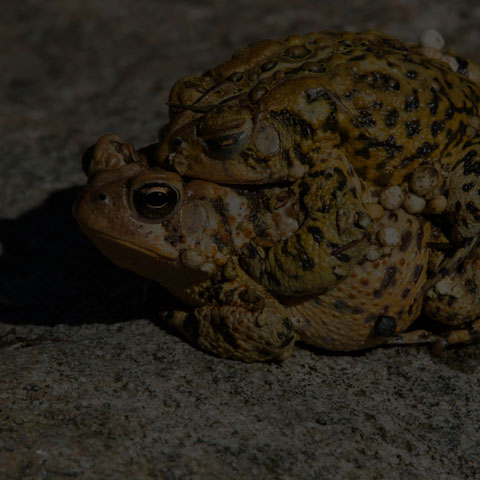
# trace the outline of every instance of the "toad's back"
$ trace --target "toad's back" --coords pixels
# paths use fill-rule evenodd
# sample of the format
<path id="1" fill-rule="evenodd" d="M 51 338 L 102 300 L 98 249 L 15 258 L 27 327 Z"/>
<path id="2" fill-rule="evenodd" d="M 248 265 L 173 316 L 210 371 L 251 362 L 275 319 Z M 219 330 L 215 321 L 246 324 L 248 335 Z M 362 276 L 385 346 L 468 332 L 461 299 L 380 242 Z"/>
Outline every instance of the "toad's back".
<path id="1" fill-rule="evenodd" d="M 381 186 L 400 184 L 419 164 L 440 162 L 444 164 L 455 162 L 469 140 L 468 128 L 471 118 L 478 116 L 480 88 L 468 78 L 469 63 L 460 59 L 457 74 L 445 63 L 426 57 L 393 38 L 379 33 L 324 33 L 294 36 L 279 41 L 265 40 L 238 51 L 230 60 L 200 76 L 191 76 L 176 83 L 170 97 L 172 126 L 188 123 L 204 109 L 233 102 L 248 106 L 253 119 L 268 118 L 282 129 L 282 157 L 286 163 L 299 162 L 309 168 L 321 153 L 343 147 L 359 176 Z M 263 168 L 269 168 L 268 158 L 261 158 L 247 149 L 241 154 L 244 162 L 263 161 Z M 188 105 L 197 112 L 186 111 Z"/>

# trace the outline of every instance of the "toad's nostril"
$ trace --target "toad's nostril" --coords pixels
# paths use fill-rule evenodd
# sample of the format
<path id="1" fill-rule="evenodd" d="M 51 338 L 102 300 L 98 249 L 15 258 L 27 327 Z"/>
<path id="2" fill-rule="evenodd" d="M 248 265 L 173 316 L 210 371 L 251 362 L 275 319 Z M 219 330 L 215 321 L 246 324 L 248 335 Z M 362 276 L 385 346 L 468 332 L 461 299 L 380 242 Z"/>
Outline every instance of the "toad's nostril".
<path id="1" fill-rule="evenodd" d="M 102 192 L 97 195 L 97 198 L 102 201 L 106 201 L 107 199 L 107 195 Z"/>
<path id="2" fill-rule="evenodd" d="M 86 176 L 88 177 L 89 175 L 92 159 L 93 160 L 94 151 L 95 145 L 91 145 L 93 146 L 88 147 L 86 151 L 84 153 L 82 157 L 81 163 L 82 169 Z"/>

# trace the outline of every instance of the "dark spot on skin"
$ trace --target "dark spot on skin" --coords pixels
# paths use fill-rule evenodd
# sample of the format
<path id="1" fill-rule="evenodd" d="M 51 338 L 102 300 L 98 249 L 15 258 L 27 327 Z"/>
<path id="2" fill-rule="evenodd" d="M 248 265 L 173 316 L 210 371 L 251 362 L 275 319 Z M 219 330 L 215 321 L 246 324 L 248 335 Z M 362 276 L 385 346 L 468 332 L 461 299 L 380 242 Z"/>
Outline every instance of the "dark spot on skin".
<path id="1" fill-rule="evenodd" d="M 467 290 L 472 296 L 476 296 L 476 292 L 477 286 L 473 279 L 469 279 L 465 281 L 465 286 Z"/>
<path id="2" fill-rule="evenodd" d="M 334 171 L 338 178 L 338 181 L 336 189 L 337 191 L 340 190 L 340 191 L 344 190 L 347 184 L 347 182 L 346 177 L 344 173 L 340 168 L 336 167 L 335 166 Z"/>
<path id="3" fill-rule="evenodd" d="M 479 209 L 475 206 L 473 202 L 472 203 L 471 201 L 466 204 L 466 208 L 470 213 L 474 214 L 478 213 Z"/>
<path id="4" fill-rule="evenodd" d="M 336 299 L 334 303 L 334 308 L 341 311 L 348 309 L 348 306 L 346 302 L 340 299 Z"/>
<path id="5" fill-rule="evenodd" d="M 419 134 L 421 130 L 420 123 L 421 122 L 417 119 L 414 120 L 405 122 L 405 125 L 407 138 L 412 138 Z"/>
<path id="6" fill-rule="evenodd" d="M 414 283 L 416 284 L 418 281 L 423 270 L 423 265 L 416 265 L 414 269 L 413 280 Z"/>
<path id="7" fill-rule="evenodd" d="M 388 266 L 385 271 L 385 274 L 380 285 L 378 289 L 373 292 L 374 298 L 380 298 L 384 294 L 386 290 L 389 286 L 393 286 L 396 282 L 395 278 L 397 271 L 397 267 L 393 266 Z"/>
<path id="8" fill-rule="evenodd" d="M 376 123 L 372 116 L 370 112 L 366 110 L 361 110 L 358 116 L 351 118 L 351 122 L 355 127 L 362 128 L 367 128 L 374 127 Z"/>
<path id="9" fill-rule="evenodd" d="M 297 132 L 297 130 L 302 138 L 310 138 L 313 134 L 314 130 L 312 126 L 307 122 L 299 116 L 295 115 L 284 108 L 279 112 L 272 110 L 270 111 L 270 115 L 274 118 L 278 120 L 285 126 L 292 129 Z"/>
<path id="10" fill-rule="evenodd" d="M 227 210 L 224 203 L 223 199 L 219 197 L 217 197 L 212 201 L 212 205 L 218 214 L 219 214 L 224 218 L 228 217 L 227 216 Z"/>
<path id="11" fill-rule="evenodd" d="M 403 290 L 402 295 L 402 299 L 405 299 L 408 295 L 410 293 L 410 289 L 408 288 L 407 288 Z"/>
<path id="12" fill-rule="evenodd" d="M 398 220 L 398 214 L 394 212 L 390 212 L 388 216 L 389 220 L 394 221 L 392 222 L 397 222 Z"/>
<path id="13" fill-rule="evenodd" d="M 403 232 L 401 236 L 400 250 L 403 252 L 407 250 L 411 243 L 413 235 L 412 234 L 410 230 Z"/>
<path id="14" fill-rule="evenodd" d="M 396 320 L 393 316 L 382 315 L 376 319 L 374 328 L 374 332 L 376 336 L 386 337 L 390 337 L 394 335 L 396 330 L 397 324 Z"/>
<path id="15" fill-rule="evenodd" d="M 291 321 L 290 320 L 287 316 L 286 318 L 284 318 L 282 322 L 285 329 L 289 332 L 291 332 L 293 330 Z"/>
<path id="16" fill-rule="evenodd" d="M 339 130 L 340 142 L 342 145 L 348 142 L 349 138 L 349 133 L 347 130 L 341 129 Z"/>
<path id="17" fill-rule="evenodd" d="M 439 100 L 440 98 L 439 96 L 435 91 L 432 100 L 428 103 L 428 107 L 431 115 L 434 116 L 438 113 Z"/>
<path id="18" fill-rule="evenodd" d="M 338 121 L 336 117 L 335 113 L 331 113 L 326 116 L 323 126 L 323 131 L 326 132 L 333 132 L 333 133 L 337 132 L 339 128 Z"/>
<path id="19" fill-rule="evenodd" d="M 311 234 L 314 241 L 319 244 L 322 242 L 324 237 L 323 232 L 319 227 L 314 226 L 309 226 L 306 230 Z"/>
<path id="20" fill-rule="evenodd" d="M 314 269 L 315 265 L 314 261 L 303 248 L 300 235 L 296 234 L 295 237 L 298 247 L 296 248 L 297 254 L 297 259 L 299 264 L 303 271 L 310 271 Z"/>
<path id="21" fill-rule="evenodd" d="M 397 123 L 399 116 L 399 112 L 395 109 L 393 109 L 386 113 L 385 118 L 385 126 L 388 128 L 394 128 Z"/>
<path id="22" fill-rule="evenodd" d="M 311 163 L 311 159 L 308 154 L 304 153 L 299 145 L 295 144 L 293 148 L 295 156 L 303 165 L 310 165 Z"/>
<path id="23" fill-rule="evenodd" d="M 417 148 L 416 153 L 421 157 L 427 157 L 434 151 L 438 148 L 438 144 L 436 143 L 433 144 L 429 142 L 423 142 L 422 145 Z"/>
<path id="24" fill-rule="evenodd" d="M 431 125 L 431 133 L 433 137 L 436 137 L 440 131 L 441 132 L 444 128 L 445 126 L 445 122 L 442 120 L 435 120 Z"/>
<path id="25" fill-rule="evenodd" d="M 370 137 L 362 133 L 357 136 L 358 140 L 363 141 L 368 149 L 383 149 L 386 154 L 386 159 L 392 158 L 398 153 L 403 150 L 403 146 L 396 143 L 395 137 L 393 135 L 389 135 L 384 141 L 380 140 L 375 137 Z M 382 164 L 383 160 L 376 164 L 376 169 L 379 170 L 384 168 L 384 166 L 380 167 L 378 166 Z"/>
<path id="26" fill-rule="evenodd" d="M 469 175 L 473 173 L 476 177 L 480 175 L 480 162 L 476 161 L 471 161 L 477 156 L 477 152 L 471 149 L 461 160 L 463 163 L 463 175 Z"/>
<path id="27" fill-rule="evenodd" d="M 461 208 L 461 202 L 457 200 L 455 204 L 455 210 L 457 213 L 460 212 Z"/>
<path id="28" fill-rule="evenodd" d="M 449 107 L 445 112 L 445 119 L 448 120 L 452 119 L 454 115 L 455 112 L 453 108 L 451 107 Z"/>
<path id="29" fill-rule="evenodd" d="M 318 210 L 318 212 L 322 213 L 326 213 L 330 212 L 331 208 L 332 207 L 328 204 L 323 204 Z"/>
<path id="30" fill-rule="evenodd" d="M 411 112 L 419 109 L 419 102 L 418 95 L 415 93 L 414 95 L 408 96 L 407 97 L 405 102 L 404 109 L 407 112 Z"/>
<path id="31" fill-rule="evenodd" d="M 367 160 L 370 159 L 370 150 L 369 148 L 365 146 L 360 149 L 355 150 L 354 154 L 359 157 L 361 157 L 367 159 Z"/>
<path id="32" fill-rule="evenodd" d="M 303 180 L 302 180 L 299 185 L 299 196 L 302 202 L 303 202 L 304 197 L 310 192 L 311 187 L 309 183 L 307 181 Z"/>
<path id="33" fill-rule="evenodd" d="M 418 230 L 417 229 L 416 242 L 417 250 L 421 250 L 422 246 L 423 239 L 424 237 L 424 233 L 423 224 L 420 224 Z"/>
<path id="34" fill-rule="evenodd" d="M 364 313 L 364 310 L 362 308 L 358 307 L 353 307 L 351 311 L 351 314 L 357 315 L 358 314 Z"/>

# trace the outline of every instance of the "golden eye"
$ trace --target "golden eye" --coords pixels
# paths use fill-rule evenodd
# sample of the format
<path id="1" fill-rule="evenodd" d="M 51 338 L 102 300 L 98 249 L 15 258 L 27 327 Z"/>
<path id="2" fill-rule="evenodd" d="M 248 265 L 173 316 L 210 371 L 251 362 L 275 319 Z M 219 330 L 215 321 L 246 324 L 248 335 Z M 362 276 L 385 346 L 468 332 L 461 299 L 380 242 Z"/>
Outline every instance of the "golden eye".
<path id="1" fill-rule="evenodd" d="M 173 211 L 178 203 L 179 199 L 179 194 L 177 190 L 165 183 L 157 182 L 150 182 L 152 183 L 147 183 L 134 190 L 132 197 L 133 206 L 138 213 L 143 216 L 152 219 L 159 219 L 163 218 Z"/>

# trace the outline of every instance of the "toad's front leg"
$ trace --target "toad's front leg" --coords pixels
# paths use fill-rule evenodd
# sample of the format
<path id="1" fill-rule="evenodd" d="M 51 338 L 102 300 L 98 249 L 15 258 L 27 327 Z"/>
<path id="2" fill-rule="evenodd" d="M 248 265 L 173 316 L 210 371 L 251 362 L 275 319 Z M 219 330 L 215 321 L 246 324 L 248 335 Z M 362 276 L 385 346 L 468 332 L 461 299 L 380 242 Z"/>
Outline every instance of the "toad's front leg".
<path id="1" fill-rule="evenodd" d="M 187 337 L 195 345 L 218 356 L 250 362 L 272 360 L 284 360 L 290 356 L 297 336 L 295 330 L 300 322 L 260 285 L 255 283 L 239 269 L 234 261 L 231 266 L 225 267 L 222 278 L 216 274 L 204 282 L 174 293 L 180 298 L 190 303 L 192 307 L 187 311 L 168 312 L 162 315 L 164 320 Z"/>
<path id="2" fill-rule="evenodd" d="M 305 219 L 297 232 L 269 248 L 263 248 L 251 241 L 242 252 L 241 265 L 255 280 L 277 295 L 290 296 L 316 294 L 322 293 L 346 277 L 353 267 L 367 251 L 369 245 L 370 229 L 370 221 L 361 202 L 360 184 L 342 157 L 338 157 L 315 168 L 295 183 L 294 187 Z"/>
<path id="3" fill-rule="evenodd" d="M 238 306 L 224 305 L 220 306 L 205 306 L 194 309 L 190 312 L 180 311 L 170 312 L 164 315 L 164 319 L 172 326 L 182 333 L 195 345 L 209 352 L 222 357 L 250 362 L 272 360 L 285 360 L 291 355 L 296 338 L 294 333 L 292 320 L 285 314 L 275 312 L 268 308 L 261 310 L 252 310 Z"/>

